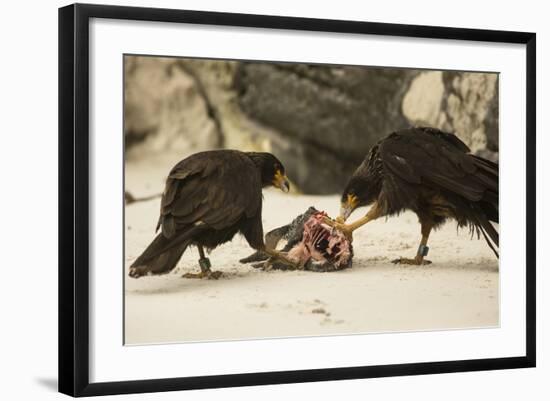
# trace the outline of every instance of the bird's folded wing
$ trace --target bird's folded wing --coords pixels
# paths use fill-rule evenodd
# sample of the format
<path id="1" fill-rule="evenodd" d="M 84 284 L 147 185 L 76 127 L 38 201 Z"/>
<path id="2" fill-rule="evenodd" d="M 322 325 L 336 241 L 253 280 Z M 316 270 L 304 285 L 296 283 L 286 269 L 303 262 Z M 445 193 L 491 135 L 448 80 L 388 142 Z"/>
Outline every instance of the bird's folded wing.
<path id="1" fill-rule="evenodd" d="M 171 226 L 170 220 L 174 222 L 176 230 L 187 225 L 198 224 L 205 224 L 215 229 L 223 229 L 236 223 L 243 215 L 250 216 L 261 210 L 261 185 L 259 173 L 252 162 L 240 153 L 232 153 L 218 157 L 207 153 L 201 157 L 188 158 L 174 167 L 167 180 L 166 187 L 161 204 L 161 225 Z"/>
<path id="2" fill-rule="evenodd" d="M 454 141 L 428 133 L 418 132 L 414 135 L 396 135 L 389 138 L 380 145 L 380 153 L 386 174 L 392 177 L 397 186 L 402 179 L 405 183 L 434 185 L 451 192 L 455 193 L 473 201 L 477 201 L 481 199 L 486 191 L 498 191 L 498 169 L 496 177 L 493 172 L 487 172 L 487 166 L 480 166 L 476 158 L 468 153 L 464 152 L 466 145 L 462 148 L 456 145 L 457 141 L 462 144 L 458 138 Z"/>

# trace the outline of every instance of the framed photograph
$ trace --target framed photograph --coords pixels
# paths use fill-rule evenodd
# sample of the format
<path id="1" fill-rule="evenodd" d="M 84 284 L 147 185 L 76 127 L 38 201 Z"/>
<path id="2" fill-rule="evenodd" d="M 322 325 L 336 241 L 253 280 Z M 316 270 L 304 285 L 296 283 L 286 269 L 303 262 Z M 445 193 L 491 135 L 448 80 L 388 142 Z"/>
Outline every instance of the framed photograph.
<path id="1" fill-rule="evenodd" d="M 59 9 L 59 391 L 74 396 L 84 396 L 534 367 L 535 359 L 535 33 L 516 32 L 209 12 L 77 4 Z"/>

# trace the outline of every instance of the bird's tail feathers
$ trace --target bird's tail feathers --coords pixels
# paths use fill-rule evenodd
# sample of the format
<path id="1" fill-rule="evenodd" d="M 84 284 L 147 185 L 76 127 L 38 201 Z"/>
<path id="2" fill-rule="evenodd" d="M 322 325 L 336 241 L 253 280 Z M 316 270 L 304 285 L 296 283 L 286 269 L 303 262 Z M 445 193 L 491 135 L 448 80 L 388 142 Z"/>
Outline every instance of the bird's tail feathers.
<path id="1" fill-rule="evenodd" d="M 476 217 L 476 225 L 481 232 L 487 243 L 496 256 L 499 259 L 499 254 L 497 249 L 495 249 L 499 247 L 499 234 L 495 228 L 491 223 L 484 213 L 478 213 Z"/>
<path id="2" fill-rule="evenodd" d="M 161 231 L 137 259 L 130 265 L 130 276 L 137 278 L 138 277 L 149 274 L 160 274 L 167 273 L 174 268 L 186 249 L 193 242 L 193 236 L 197 231 L 197 227 L 191 227 L 173 238 L 167 239 Z"/>

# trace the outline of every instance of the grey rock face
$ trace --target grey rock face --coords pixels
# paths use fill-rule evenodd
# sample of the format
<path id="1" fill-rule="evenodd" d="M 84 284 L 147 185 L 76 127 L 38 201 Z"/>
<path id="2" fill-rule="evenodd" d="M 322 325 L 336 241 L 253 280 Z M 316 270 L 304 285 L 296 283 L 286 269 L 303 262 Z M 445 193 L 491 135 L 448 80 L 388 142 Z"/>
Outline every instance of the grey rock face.
<path id="1" fill-rule="evenodd" d="M 241 107 L 246 114 L 263 125 L 273 128 L 278 134 L 278 139 L 273 141 L 273 148 L 288 169 L 294 173 L 292 177 L 300 189 L 308 193 L 333 193 L 341 190 L 345 180 L 362 160 L 372 145 L 383 136 L 408 124 L 401 111 L 401 102 L 412 78 L 416 75 L 416 71 L 372 68 L 269 63 L 242 63 L 237 71 L 236 84 Z"/>
<path id="2" fill-rule="evenodd" d="M 238 62 L 218 60 L 125 56 L 125 143 L 129 155 L 136 159 L 166 152 L 172 152 L 185 155 L 203 150 L 226 147 L 243 150 L 268 151 L 270 147 L 266 140 L 269 129 L 248 118 L 240 109 L 233 83 Z"/>

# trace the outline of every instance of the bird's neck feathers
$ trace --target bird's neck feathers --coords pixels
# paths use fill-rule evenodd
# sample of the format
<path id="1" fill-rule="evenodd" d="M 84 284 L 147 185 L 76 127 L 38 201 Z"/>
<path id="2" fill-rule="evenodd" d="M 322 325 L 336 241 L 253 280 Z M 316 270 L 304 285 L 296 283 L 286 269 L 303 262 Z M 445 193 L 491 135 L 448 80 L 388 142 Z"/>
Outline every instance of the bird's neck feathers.
<path id="1" fill-rule="evenodd" d="M 378 197 L 380 190 L 380 180 L 373 176 L 369 175 L 364 175 L 354 175 L 349 182 L 344 193 L 347 194 L 352 194 L 356 196 L 359 202 L 358 206 L 367 206 L 373 203 Z"/>
<path id="2" fill-rule="evenodd" d="M 261 168 L 265 159 L 265 153 L 257 152 L 246 152 L 246 154 L 254 163 L 257 167 Z"/>
<path id="3" fill-rule="evenodd" d="M 348 183 L 345 193 L 351 193 L 357 196 L 358 199 L 361 206 L 367 206 L 373 203 L 378 197 L 381 190 L 382 176 L 382 163 L 378 151 L 378 145 L 375 145 L 369 152 L 361 165 L 357 169 Z"/>
<path id="4" fill-rule="evenodd" d="M 368 154 L 363 163 L 365 169 L 371 174 L 381 171 L 382 165 L 381 160 L 379 152 L 379 145 L 377 144 L 372 147 Z"/>
<path id="5" fill-rule="evenodd" d="M 246 152 L 246 155 L 251 159 L 258 169 L 261 176 L 262 186 L 264 188 L 268 186 L 272 185 L 272 181 L 274 173 L 272 164 L 269 163 L 270 159 L 268 153 L 262 152 Z"/>

